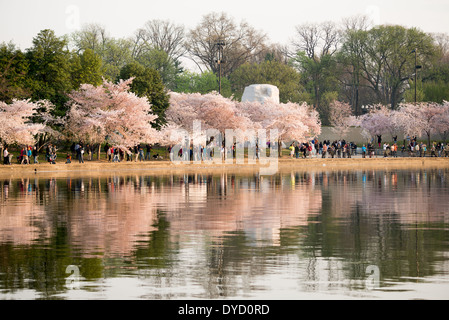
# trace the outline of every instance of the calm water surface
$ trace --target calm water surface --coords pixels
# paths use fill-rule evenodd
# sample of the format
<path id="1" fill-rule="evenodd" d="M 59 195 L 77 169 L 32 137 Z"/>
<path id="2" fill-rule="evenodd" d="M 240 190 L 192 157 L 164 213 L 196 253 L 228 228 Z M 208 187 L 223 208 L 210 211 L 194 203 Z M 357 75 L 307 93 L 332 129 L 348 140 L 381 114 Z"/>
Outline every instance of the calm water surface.
<path id="1" fill-rule="evenodd" d="M 325 299 L 345 298 L 370 299 L 449 299 L 449 171 L 445 169 L 424 170 L 284 172 L 271 176 L 231 173 L 207 174 L 134 174 L 71 178 L 34 177 L 29 179 L 0 181 L 0 299 Z M 77 272 L 69 269 L 74 267 L 78 268 L 80 278 L 72 281 Z"/>

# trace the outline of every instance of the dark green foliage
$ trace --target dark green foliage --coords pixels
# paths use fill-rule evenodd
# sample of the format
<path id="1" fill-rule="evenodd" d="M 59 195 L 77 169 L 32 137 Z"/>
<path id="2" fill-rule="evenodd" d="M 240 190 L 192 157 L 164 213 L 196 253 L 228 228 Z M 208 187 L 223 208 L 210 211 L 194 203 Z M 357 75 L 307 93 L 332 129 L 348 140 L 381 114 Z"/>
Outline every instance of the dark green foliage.
<path id="1" fill-rule="evenodd" d="M 153 113 L 159 117 L 153 125 L 155 128 L 159 128 L 166 123 L 165 116 L 165 111 L 169 105 L 169 97 L 165 90 L 165 89 L 159 74 L 156 70 L 143 66 L 136 62 L 131 62 L 123 67 L 120 72 L 120 78 L 125 80 L 134 77 L 134 79 L 131 85 L 131 91 L 141 97 L 147 97 L 152 106 Z"/>

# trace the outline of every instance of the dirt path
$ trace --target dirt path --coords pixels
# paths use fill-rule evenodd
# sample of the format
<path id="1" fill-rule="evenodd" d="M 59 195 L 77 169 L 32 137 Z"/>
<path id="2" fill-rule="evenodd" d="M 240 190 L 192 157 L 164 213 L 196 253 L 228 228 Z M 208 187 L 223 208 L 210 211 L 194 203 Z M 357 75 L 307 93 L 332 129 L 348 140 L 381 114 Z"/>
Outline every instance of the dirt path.
<path id="1" fill-rule="evenodd" d="M 6 165 L 0 165 L 0 178 L 19 178 L 33 176 L 52 176 L 56 177 L 71 176 L 95 176 L 115 174 L 156 174 L 179 173 L 191 173 L 200 172 L 204 173 L 223 172 L 257 172 L 264 165 L 256 164 L 226 164 L 222 163 L 180 164 L 175 164 L 169 161 L 120 162 L 118 163 L 112 163 L 105 161 L 87 161 L 83 164 L 75 163 L 67 164 L 63 163 L 51 164 L 46 163 L 42 164 L 18 165 L 20 164 Z M 277 172 L 297 170 L 301 171 L 340 170 L 397 169 L 442 168 L 449 168 L 449 158 L 367 158 L 363 159 L 359 158 L 346 158 L 323 159 L 319 158 L 305 159 L 296 159 L 282 158 L 274 164 Z"/>

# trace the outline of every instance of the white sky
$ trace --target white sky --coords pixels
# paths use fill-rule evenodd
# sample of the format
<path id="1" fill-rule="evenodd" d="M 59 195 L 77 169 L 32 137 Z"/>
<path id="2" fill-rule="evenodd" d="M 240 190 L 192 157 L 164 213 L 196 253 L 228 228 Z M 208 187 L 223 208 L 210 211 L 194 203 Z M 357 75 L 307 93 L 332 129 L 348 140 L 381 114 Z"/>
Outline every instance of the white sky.
<path id="1" fill-rule="evenodd" d="M 238 22 L 244 20 L 257 29 L 265 32 L 272 43 L 288 44 L 295 32 L 295 26 L 307 22 L 320 22 L 330 20 L 338 23 L 344 18 L 360 14 L 368 14 L 377 24 L 397 24 L 409 27 L 416 27 L 426 32 L 438 32 L 449 33 L 449 0 L 289 0 L 157 0 L 19 0 L 0 0 L 0 43 L 12 41 L 23 50 L 30 47 L 33 39 L 40 30 L 48 28 L 54 30 L 58 36 L 70 33 L 86 23 L 99 23 L 105 27 L 111 36 L 118 38 L 130 36 L 148 20 L 157 19 L 170 20 L 175 23 L 184 25 L 187 29 L 196 26 L 201 20 L 202 16 L 213 11 L 218 12 L 226 12 Z"/>

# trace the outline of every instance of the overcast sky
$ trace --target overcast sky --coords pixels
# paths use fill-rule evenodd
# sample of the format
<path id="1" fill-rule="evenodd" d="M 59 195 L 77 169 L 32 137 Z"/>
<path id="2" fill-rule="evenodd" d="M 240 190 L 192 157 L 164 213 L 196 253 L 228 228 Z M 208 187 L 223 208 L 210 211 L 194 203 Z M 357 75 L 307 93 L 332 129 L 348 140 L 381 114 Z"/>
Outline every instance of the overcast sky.
<path id="1" fill-rule="evenodd" d="M 154 19 L 170 20 L 187 28 L 193 27 L 199 23 L 203 15 L 212 12 L 226 12 L 238 22 L 244 20 L 257 29 L 264 31 L 269 37 L 270 42 L 283 44 L 287 44 L 294 34 L 294 26 L 307 22 L 320 22 L 329 20 L 339 22 L 343 18 L 365 13 L 379 24 L 397 24 L 409 27 L 417 27 L 426 32 L 438 32 L 449 33 L 449 0 L 309 0 L 305 1 L 301 0 L 216 0 L 111 0 L 0 0 L 0 43 L 12 41 L 22 49 L 29 48 L 33 39 L 41 29 L 54 29 L 57 35 L 67 34 L 88 23 L 99 23 L 105 27 L 111 36 L 118 38 L 132 36 L 135 30 L 143 26 L 146 21 Z"/>

